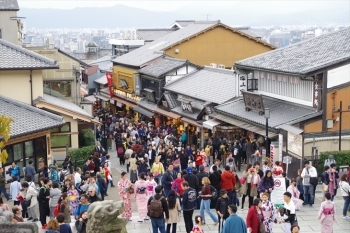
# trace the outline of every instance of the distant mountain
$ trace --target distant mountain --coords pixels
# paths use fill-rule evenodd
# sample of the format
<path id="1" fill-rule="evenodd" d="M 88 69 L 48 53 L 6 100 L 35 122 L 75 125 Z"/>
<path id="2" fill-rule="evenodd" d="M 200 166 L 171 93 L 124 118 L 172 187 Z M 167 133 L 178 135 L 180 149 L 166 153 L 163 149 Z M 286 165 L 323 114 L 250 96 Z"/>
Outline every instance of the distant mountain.
<path id="1" fill-rule="evenodd" d="M 202 4 L 194 3 L 174 11 L 163 12 L 146 10 L 122 5 L 117 5 L 112 7 L 98 8 L 81 7 L 70 10 L 60 9 L 36 9 L 22 8 L 19 12 L 19 16 L 26 16 L 27 29 L 34 28 L 115 28 L 144 28 L 169 27 L 176 19 L 211 20 L 220 20 L 224 23 L 231 26 L 254 26 L 252 27 L 265 26 L 300 25 L 341 24 L 349 25 L 350 21 L 350 2 L 344 1 L 339 4 L 329 6 L 322 3 L 322 0 L 315 8 L 306 7 L 294 8 L 294 11 L 288 10 L 288 6 L 282 5 L 277 2 L 275 8 L 261 2 L 253 5 L 248 1 L 244 2 L 240 2 L 227 6 L 216 4 Z"/>

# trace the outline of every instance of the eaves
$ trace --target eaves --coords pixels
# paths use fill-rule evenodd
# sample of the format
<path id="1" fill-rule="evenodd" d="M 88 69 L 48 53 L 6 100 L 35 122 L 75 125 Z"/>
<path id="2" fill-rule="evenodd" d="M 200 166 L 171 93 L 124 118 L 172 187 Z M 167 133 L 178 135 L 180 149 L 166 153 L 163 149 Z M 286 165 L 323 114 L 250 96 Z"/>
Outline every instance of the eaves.
<path id="1" fill-rule="evenodd" d="M 25 67 L 15 68 L 17 67 L 9 68 L 0 68 L 0 72 L 2 70 L 40 70 L 55 69 L 59 69 L 59 66 L 50 66 L 46 67 Z"/>

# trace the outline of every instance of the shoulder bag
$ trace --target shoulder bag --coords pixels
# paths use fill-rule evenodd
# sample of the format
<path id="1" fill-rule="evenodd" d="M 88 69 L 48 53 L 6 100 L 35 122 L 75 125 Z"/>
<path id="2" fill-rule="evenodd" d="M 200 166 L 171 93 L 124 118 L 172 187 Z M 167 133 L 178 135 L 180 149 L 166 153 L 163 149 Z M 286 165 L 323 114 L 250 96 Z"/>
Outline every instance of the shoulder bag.
<path id="1" fill-rule="evenodd" d="M 316 177 L 309 177 L 309 183 L 314 186 L 317 186 L 318 182 L 318 178 Z M 307 169 L 306 169 L 308 174 L 309 174 L 309 170 Z"/>
<path id="2" fill-rule="evenodd" d="M 341 184 L 340 186 L 344 191 L 344 192 L 348 194 L 349 197 L 350 195 L 350 191 L 346 191 L 342 186 Z"/>
<path id="3" fill-rule="evenodd" d="M 27 200 L 26 198 L 23 202 L 23 205 L 27 207 L 28 208 L 31 204 L 31 200 L 33 196 L 31 196 L 30 199 Z"/>

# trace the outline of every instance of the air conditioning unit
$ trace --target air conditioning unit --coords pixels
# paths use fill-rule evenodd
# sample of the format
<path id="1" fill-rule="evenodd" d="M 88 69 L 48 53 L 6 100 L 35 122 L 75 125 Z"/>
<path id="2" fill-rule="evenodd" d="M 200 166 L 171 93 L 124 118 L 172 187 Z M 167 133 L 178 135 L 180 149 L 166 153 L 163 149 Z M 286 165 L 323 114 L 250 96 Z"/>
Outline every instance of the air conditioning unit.
<path id="1" fill-rule="evenodd" d="M 215 63 L 210 63 L 210 67 L 217 68 L 217 64 Z"/>
<path id="2" fill-rule="evenodd" d="M 221 64 L 220 65 L 219 63 L 218 68 L 222 69 L 225 69 L 225 65 Z"/>
<path id="3" fill-rule="evenodd" d="M 179 53 L 179 49 L 175 49 L 175 53 L 178 54 Z"/>
<path id="4" fill-rule="evenodd" d="M 333 120 L 331 119 L 329 120 L 327 120 L 327 128 L 329 129 L 333 128 Z"/>

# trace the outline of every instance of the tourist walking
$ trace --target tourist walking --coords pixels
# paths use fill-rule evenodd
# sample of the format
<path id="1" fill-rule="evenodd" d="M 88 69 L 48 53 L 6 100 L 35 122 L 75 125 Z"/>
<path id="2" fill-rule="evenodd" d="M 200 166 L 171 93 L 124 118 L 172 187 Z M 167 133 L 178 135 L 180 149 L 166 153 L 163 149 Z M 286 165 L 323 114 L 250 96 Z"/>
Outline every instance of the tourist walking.
<path id="1" fill-rule="evenodd" d="M 147 191 L 147 196 L 148 198 L 154 195 L 155 195 L 155 188 L 157 185 L 156 181 L 153 178 L 153 174 L 150 172 L 148 172 L 147 177 L 147 182 L 146 180 L 147 187 L 148 193 Z"/>
<path id="2" fill-rule="evenodd" d="M 62 194 L 58 202 L 60 209 L 60 214 L 61 212 L 64 216 L 64 222 L 67 223 L 71 223 L 71 219 L 70 214 L 71 207 L 69 205 L 69 201 L 67 193 L 62 193 Z"/>
<path id="3" fill-rule="evenodd" d="M 331 201 L 332 195 L 329 193 L 325 193 L 325 199 L 327 199 L 323 202 L 321 204 L 318 214 L 318 218 L 320 221 L 322 227 L 321 228 L 321 233 L 333 233 L 333 223 L 336 222 L 336 210 L 334 202 Z"/>
<path id="4" fill-rule="evenodd" d="M 343 211 L 343 213 L 342 214 L 344 219 L 350 220 L 350 188 L 349 181 L 347 175 L 348 174 L 343 174 L 340 179 L 339 186 L 341 193 L 342 196 L 344 200 Z M 348 211 L 348 215 L 347 213 Z"/>
<path id="5" fill-rule="evenodd" d="M 135 183 L 137 180 L 137 161 L 135 153 L 134 152 L 131 156 L 130 161 L 130 179 L 131 183 Z"/>
<path id="6" fill-rule="evenodd" d="M 23 182 L 22 185 L 23 190 L 24 188 L 23 195 L 24 200 L 23 203 L 24 205 L 30 201 L 29 205 L 27 206 L 26 207 L 28 213 L 28 217 L 30 217 L 26 220 L 33 220 L 33 222 L 34 222 L 38 221 L 37 214 L 36 216 L 35 208 L 38 202 L 37 195 L 38 197 L 38 192 L 30 185 L 26 182 Z"/>
<path id="7" fill-rule="evenodd" d="M 164 194 L 166 197 L 171 189 L 172 184 L 174 180 L 173 173 L 173 165 L 171 164 L 170 163 L 166 172 L 165 171 L 161 179 L 161 183 L 164 189 Z"/>
<path id="8" fill-rule="evenodd" d="M 3 169 L 4 168 L 0 167 L 0 197 L 2 192 L 3 193 L 7 201 L 9 201 L 9 199 L 10 199 L 8 194 L 7 193 L 6 188 L 5 186 L 7 182 L 4 175 L 3 174 Z"/>
<path id="9" fill-rule="evenodd" d="M 247 233 L 247 227 L 245 221 L 244 223 L 244 219 L 237 215 L 237 206 L 232 204 L 228 206 L 229 217 L 226 219 L 221 233 L 230 233 L 234 232 L 241 233 Z"/>
<path id="10" fill-rule="evenodd" d="M 311 206 L 314 204 L 314 197 L 315 192 L 314 191 L 315 185 L 317 185 L 317 172 L 316 168 L 310 165 L 309 161 L 306 161 L 304 164 L 305 166 L 301 174 L 301 176 L 303 179 L 304 199 L 304 204 L 307 204 Z"/>
<path id="11" fill-rule="evenodd" d="M 336 164 L 334 163 L 332 163 L 328 172 L 329 183 L 328 184 L 328 192 L 330 193 L 331 197 L 331 201 L 333 201 L 335 196 L 336 196 L 338 187 L 337 186 L 337 180 L 339 179 L 339 175 L 337 171 L 336 170 Z"/>
<path id="12" fill-rule="evenodd" d="M 170 190 L 167 199 L 169 211 L 169 218 L 167 221 L 167 225 L 166 232 L 169 233 L 170 233 L 170 229 L 172 229 L 171 233 L 176 233 L 177 224 L 179 221 L 179 214 L 181 210 L 180 203 L 179 199 L 178 199 L 176 194 L 174 190 Z"/>
<path id="13" fill-rule="evenodd" d="M 49 208 L 50 190 L 48 186 L 49 180 L 46 178 L 44 178 L 44 179 L 40 181 L 42 185 L 39 191 L 38 197 L 39 209 L 40 220 L 42 227 L 42 229 L 46 229 L 46 216 L 49 215 L 50 210 Z"/>
<path id="14" fill-rule="evenodd" d="M 300 210 L 302 206 L 303 202 L 303 201 L 299 199 L 300 193 L 298 189 L 296 184 L 296 180 L 293 178 L 292 177 L 291 183 L 289 187 L 287 187 L 287 192 L 290 192 L 292 196 L 292 200 L 294 203 L 296 210 Z"/>
<path id="15" fill-rule="evenodd" d="M 235 189 L 236 181 L 235 177 L 234 172 L 230 170 L 230 166 L 226 164 L 225 169 L 221 175 L 221 179 L 220 184 L 221 189 L 223 189 L 227 191 L 227 194 L 229 198 L 230 202 L 229 204 L 235 204 L 236 202 L 236 193 Z"/>
<path id="16" fill-rule="evenodd" d="M 273 225 L 276 219 L 276 210 L 273 203 L 270 201 L 269 200 L 269 193 L 265 192 L 264 192 L 260 194 L 260 196 L 262 200 L 262 206 L 261 206 L 264 219 L 264 221 L 263 221 L 265 229 L 265 233 L 272 233 Z"/>
<path id="17" fill-rule="evenodd" d="M 195 189 L 190 187 L 187 181 L 185 181 L 181 183 L 182 189 L 183 187 L 184 192 L 182 196 L 183 214 L 183 216 L 185 224 L 186 232 L 189 233 L 190 233 L 193 227 L 193 221 L 192 219 L 194 210 L 196 207 L 196 205 L 197 193 Z"/>
<path id="18" fill-rule="evenodd" d="M 245 199 L 248 195 L 249 208 L 252 206 L 254 197 L 257 196 L 257 186 L 260 182 L 260 178 L 258 174 L 256 172 L 255 168 L 253 168 L 251 164 L 248 164 L 246 169 L 243 173 L 241 180 L 245 182 L 242 182 L 241 193 L 243 195 L 242 198 L 241 210 L 245 209 L 244 208 Z"/>
<path id="19" fill-rule="evenodd" d="M 55 182 L 55 183 L 52 184 L 52 189 L 50 189 L 50 206 L 49 204 L 50 210 L 50 217 L 51 219 L 55 218 L 54 214 L 54 210 L 62 194 L 61 190 L 59 188 L 59 184 Z"/>
<path id="20" fill-rule="evenodd" d="M 120 181 L 118 183 L 118 190 L 120 198 L 124 203 L 124 211 L 122 214 L 122 218 L 125 218 L 131 221 L 132 214 L 131 201 L 130 192 L 131 194 L 131 188 L 133 191 L 132 184 L 127 178 L 127 174 L 126 172 L 122 172 Z"/>
<path id="21" fill-rule="evenodd" d="M 12 176 L 12 180 L 13 180 L 10 186 L 10 194 L 12 197 L 13 202 L 14 200 L 14 206 L 16 205 L 20 205 L 20 201 L 17 198 L 17 197 L 20 192 L 20 191 L 22 188 L 17 176 Z"/>
<path id="22" fill-rule="evenodd" d="M 147 195 L 148 191 L 147 190 L 146 175 L 145 173 L 141 173 L 140 175 L 139 173 L 139 180 L 137 181 L 136 182 L 134 186 L 135 190 L 135 197 L 137 205 L 139 218 L 138 222 L 143 222 L 144 220 L 148 220 L 147 213 L 147 200 L 148 202 Z"/>
<path id="23" fill-rule="evenodd" d="M 260 232 L 259 228 L 264 226 L 260 226 L 264 224 L 264 219 L 262 207 L 262 203 L 261 199 L 258 198 L 254 199 L 253 204 L 249 209 L 247 215 L 246 222 L 248 230 L 248 232 L 253 233 L 258 233 Z"/>
<path id="24" fill-rule="evenodd" d="M 157 184 L 161 184 L 160 183 L 162 179 L 162 175 L 163 175 L 165 171 L 164 172 L 164 167 L 162 163 L 160 162 L 160 158 L 158 157 L 156 157 L 155 160 L 152 165 L 151 168 L 150 172 L 152 172 L 154 178 L 157 183 Z"/>
<path id="25" fill-rule="evenodd" d="M 229 217 L 228 206 L 230 205 L 230 201 L 228 197 L 227 192 L 225 189 L 221 189 L 220 192 L 220 196 L 217 200 L 215 208 L 216 211 L 218 216 L 219 226 L 219 231 L 220 233 L 220 228 L 222 228 L 224 221 Z"/>
<path id="26" fill-rule="evenodd" d="M 285 192 L 283 196 L 284 198 L 284 209 L 283 214 L 281 217 L 280 223 L 284 223 L 284 232 L 287 233 L 291 233 L 291 227 L 297 220 L 296 216 L 296 212 L 294 203 L 291 199 L 292 196 L 291 193 L 287 192 Z"/>
<path id="27" fill-rule="evenodd" d="M 169 218 L 169 213 L 167 201 L 166 200 L 162 194 L 163 189 L 162 186 L 158 185 L 155 189 L 156 194 L 148 200 L 147 207 L 148 205 L 148 216 L 151 218 L 152 228 L 153 233 L 158 233 L 158 229 L 161 233 L 165 233 L 165 224 L 164 213 L 167 222 Z"/>
<path id="28" fill-rule="evenodd" d="M 202 180 L 203 187 L 201 192 L 200 195 L 201 199 L 200 208 L 200 214 L 202 217 L 203 223 L 207 223 L 205 221 L 205 217 L 204 212 L 205 212 L 210 216 L 213 221 L 215 225 L 218 224 L 218 219 L 210 210 L 210 206 L 212 194 L 210 187 L 210 181 L 208 177 L 204 177 Z"/>

